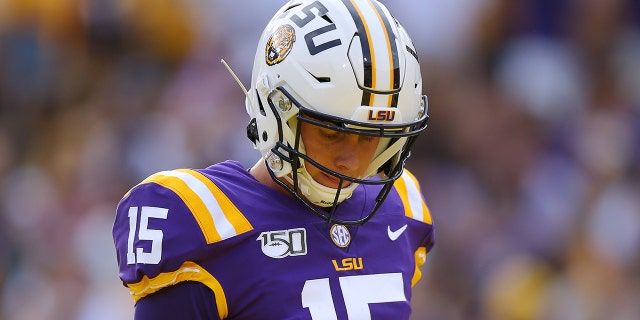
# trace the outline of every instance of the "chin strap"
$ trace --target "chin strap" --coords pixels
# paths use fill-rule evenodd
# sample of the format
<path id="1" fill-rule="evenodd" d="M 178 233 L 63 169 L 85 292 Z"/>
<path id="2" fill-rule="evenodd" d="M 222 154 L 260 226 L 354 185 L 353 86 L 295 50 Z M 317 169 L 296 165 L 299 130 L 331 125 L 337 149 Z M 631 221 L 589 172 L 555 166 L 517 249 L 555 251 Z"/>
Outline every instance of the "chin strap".
<path id="1" fill-rule="evenodd" d="M 366 177 L 372 177 L 378 174 L 378 170 L 388 161 L 392 160 L 396 155 L 394 155 L 402 150 L 396 149 L 400 144 L 400 149 L 406 141 L 406 136 L 396 140 L 390 145 L 381 153 L 375 158 L 369 166 L 365 174 Z"/>

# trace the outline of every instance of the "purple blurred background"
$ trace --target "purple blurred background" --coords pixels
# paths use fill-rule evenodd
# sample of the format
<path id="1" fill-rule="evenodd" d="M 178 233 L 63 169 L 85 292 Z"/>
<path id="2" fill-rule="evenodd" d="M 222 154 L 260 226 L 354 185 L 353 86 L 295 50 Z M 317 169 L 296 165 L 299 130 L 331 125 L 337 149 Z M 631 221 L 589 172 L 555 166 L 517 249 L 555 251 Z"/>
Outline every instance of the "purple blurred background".
<path id="1" fill-rule="evenodd" d="M 420 139 L 408 166 L 419 178 L 437 229 L 437 242 L 413 297 L 414 319 L 611 319 L 640 319 L 640 49 L 640 2 L 635 0 L 387 0 L 387 5 L 413 37 L 423 69 L 424 91 L 429 97 L 431 117 L 428 132 Z M 160 170 L 203 166 L 234 158 L 249 166 L 260 157 L 245 137 L 244 95 L 219 61 L 224 57 L 248 88 L 254 51 L 262 28 L 284 1 L 244 0 L 133 1 L 119 0 L 0 0 L 0 319 L 131 319 L 134 301 L 119 281 L 110 230 L 118 200 L 129 188 L 148 175 Z"/>

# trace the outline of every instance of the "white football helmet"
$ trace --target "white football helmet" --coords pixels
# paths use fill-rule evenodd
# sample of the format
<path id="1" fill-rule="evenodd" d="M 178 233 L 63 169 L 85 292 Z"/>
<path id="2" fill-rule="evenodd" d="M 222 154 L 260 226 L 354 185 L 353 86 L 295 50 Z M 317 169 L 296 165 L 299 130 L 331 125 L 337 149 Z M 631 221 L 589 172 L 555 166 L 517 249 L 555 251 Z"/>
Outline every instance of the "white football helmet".
<path id="1" fill-rule="evenodd" d="M 300 200 L 315 214 L 331 222 L 346 224 L 362 224 L 371 218 L 401 174 L 417 135 L 426 129 L 427 117 L 427 99 L 422 94 L 422 80 L 415 47 L 405 30 L 381 3 L 373 0 L 293 0 L 282 7 L 269 22 L 260 39 L 254 61 L 251 87 L 246 98 L 246 107 L 251 120 L 247 128 L 247 135 L 262 156 L 273 179 Z M 300 137 L 300 125 L 303 121 L 342 132 L 380 137 L 380 144 L 364 177 L 344 176 L 321 165 L 306 155 L 303 141 Z M 359 184 L 374 184 L 383 186 L 372 211 L 361 219 L 348 221 L 333 216 L 338 204 L 350 197 Z M 306 170 L 308 163 L 339 179 L 340 185 L 336 189 L 324 186 L 313 179 Z"/>

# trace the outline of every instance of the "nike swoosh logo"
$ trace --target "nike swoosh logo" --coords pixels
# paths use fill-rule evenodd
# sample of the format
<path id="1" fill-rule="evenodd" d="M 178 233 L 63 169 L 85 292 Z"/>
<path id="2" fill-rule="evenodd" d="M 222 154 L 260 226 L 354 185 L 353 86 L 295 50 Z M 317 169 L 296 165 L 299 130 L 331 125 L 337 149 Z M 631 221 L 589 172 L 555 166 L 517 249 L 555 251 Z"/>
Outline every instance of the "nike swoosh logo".
<path id="1" fill-rule="evenodd" d="M 399 230 L 392 231 L 389 225 L 388 228 L 388 230 L 387 228 L 389 238 L 393 241 L 397 240 L 404 231 L 405 231 L 407 227 L 406 223 L 405 225 L 398 229 Z"/>

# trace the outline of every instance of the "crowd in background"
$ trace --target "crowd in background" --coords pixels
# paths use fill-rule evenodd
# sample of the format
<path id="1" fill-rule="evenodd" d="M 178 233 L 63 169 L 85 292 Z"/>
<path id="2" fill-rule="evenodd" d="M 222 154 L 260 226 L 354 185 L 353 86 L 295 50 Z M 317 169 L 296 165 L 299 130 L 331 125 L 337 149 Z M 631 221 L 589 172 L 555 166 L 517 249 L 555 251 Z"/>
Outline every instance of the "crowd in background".
<path id="1" fill-rule="evenodd" d="M 406 0 L 385 2 L 411 34 L 419 53 L 431 119 L 427 131 L 417 144 L 407 166 L 418 176 L 436 227 L 436 244 L 424 268 L 424 277 L 413 294 L 414 319 L 506 319 L 613 320 L 640 319 L 640 19 L 640 2 L 633 0 Z M 0 0 L 0 319 L 131 319 L 133 300 L 118 279 L 115 252 L 110 234 L 117 202 L 130 187 L 155 171 L 187 167 L 200 168 L 230 158 L 250 166 L 260 157 L 245 136 L 244 94 L 220 62 L 224 57 L 248 88 L 258 34 L 284 0 L 186 0 L 182 1 L 90 0 Z"/>

